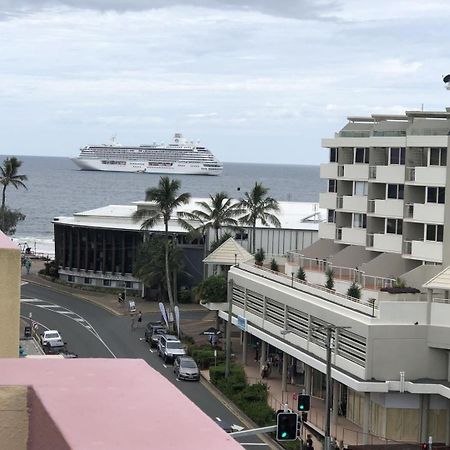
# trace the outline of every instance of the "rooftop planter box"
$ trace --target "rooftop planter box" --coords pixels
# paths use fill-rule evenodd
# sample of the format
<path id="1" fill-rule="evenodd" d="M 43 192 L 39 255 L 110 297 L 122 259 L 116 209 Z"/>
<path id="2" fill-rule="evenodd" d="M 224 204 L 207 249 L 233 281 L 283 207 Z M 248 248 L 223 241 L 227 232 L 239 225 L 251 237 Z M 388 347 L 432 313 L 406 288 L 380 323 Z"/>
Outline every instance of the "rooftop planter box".
<path id="1" fill-rule="evenodd" d="M 410 287 L 388 287 L 380 289 L 378 297 L 378 301 L 420 301 L 420 290 Z"/>

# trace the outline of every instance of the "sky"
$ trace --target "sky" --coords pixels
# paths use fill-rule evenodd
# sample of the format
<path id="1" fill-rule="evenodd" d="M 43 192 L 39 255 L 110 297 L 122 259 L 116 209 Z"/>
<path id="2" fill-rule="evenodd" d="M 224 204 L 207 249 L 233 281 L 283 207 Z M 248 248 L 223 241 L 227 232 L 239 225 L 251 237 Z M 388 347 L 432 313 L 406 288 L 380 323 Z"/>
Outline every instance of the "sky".
<path id="1" fill-rule="evenodd" d="M 134 145 L 170 141 L 175 131 L 206 145 L 221 161 L 292 164 L 320 164 L 328 154 L 321 147 L 321 139 L 332 135 L 346 124 L 346 116 L 376 113 L 401 113 L 407 110 L 441 110 L 450 104 L 450 93 L 444 89 L 441 76 L 450 73 L 449 31 L 450 1 L 444 0 L 260 0 L 0 0 L 0 154 L 58 156 L 76 157 L 81 146 L 108 142 L 114 134 L 120 143 Z"/>

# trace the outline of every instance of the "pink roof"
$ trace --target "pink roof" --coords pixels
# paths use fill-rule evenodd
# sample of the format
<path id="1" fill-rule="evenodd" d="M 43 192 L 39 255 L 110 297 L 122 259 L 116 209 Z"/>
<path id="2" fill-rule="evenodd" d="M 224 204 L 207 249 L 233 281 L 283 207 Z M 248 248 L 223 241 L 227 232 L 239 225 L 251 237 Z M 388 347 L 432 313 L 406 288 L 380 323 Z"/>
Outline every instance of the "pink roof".
<path id="1" fill-rule="evenodd" d="M 0 385 L 28 385 L 33 389 L 71 449 L 128 449 L 136 450 L 153 448 L 157 449 L 198 450 L 215 448 L 222 450 L 243 448 L 166 379 L 142 360 L 126 359 L 1 359 L 0 364 Z"/>
<path id="2" fill-rule="evenodd" d="M 0 249 L 5 248 L 9 249 L 13 249 L 20 250 L 17 244 L 16 244 L 12 241 L 10 237 L 6 236 L 3 232 L 0 231 Z"/>

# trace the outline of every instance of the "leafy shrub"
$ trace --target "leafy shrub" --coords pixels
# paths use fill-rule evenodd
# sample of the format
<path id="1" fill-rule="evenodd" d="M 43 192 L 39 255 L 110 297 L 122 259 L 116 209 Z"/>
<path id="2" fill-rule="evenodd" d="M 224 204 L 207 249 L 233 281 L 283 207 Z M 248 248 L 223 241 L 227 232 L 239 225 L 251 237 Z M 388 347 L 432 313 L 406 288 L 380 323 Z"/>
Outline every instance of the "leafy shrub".
<path id="1" fill-rule="evenodd" d="M 232 234 L 228 232 L 225 232 L 219 239 L 211 243 L 210 248 L 210 252 L 212 252 L 215 250 L 232 236 Z"/>
<path id="2" fill-rule="evenodd" d="M 215 275 L 208 278 L 197 285 L 194 289 L 195 295 L 199 297 L 201 301 L 208 302 L 226 302 L 227 298 L 227 283 L 226 278 L 222 275 Z"/>
<path id="3" fill-rule="evenodd" d="M 192 299 L 192 294 L 190 290 L 188 289 L 182 289 L 178 291 L 178 297 L 177 295 L 178 301 L 178 302 L 182 304 L 191 303 Z"/>
<path id="4" fill-rule="evenodd" d="M 209 371 L 210 373 L 210 379 L 213 385 L 217 385 L 218 382 L 225 379 L 225 364 L 222 364 L 215 367 L 210 367 Z M 246 383 L 246 378 L 244 369 L 240 365 L 230 364 L 230 375 L 228 379 L 232 379 L 237 382 L 241 382 Z"/>
<path id="5" fill-rule="evenodd" d="M 59 278 L 58 267 L 55 260 L 53 260 L 48 262 L 44 263 L 44 269 L 40 270 L 39 273 L 43 275 L 48 276 L 54 279 Z"/>
<path id="6" fill-rule="evenodd" d="M 273 271 L 279 272 L 278 271 L 279 267 L 278 264 L 274 258 L 271 261 L 270 269 Z"/>
<path id="7" fill-rule="evenodd" d="M 303 268 L 304 267 L 299 267 L 298 271 L 297 272 L 297 277 L 299 280 L 306 281 L 306 274 Z"/>
<path id="8" fill-rule="evenodd" d="M 334 271 L 330 268 L 328 268 L 325 273 L 326 277 L 327 277 L 325 287 L 328 289 L 332 290 L 334 287 Z"/>
<path id="9" fill-rule="evenodd" d="M 355 282 L 353 282 L 350 286 L 347 291 L 347 295 L 354 298 L 359 299 L 360 299 L 361 295 L 361 289 L 359 285 Z"/>
<path id="10" fill-rule="evenodd" d="M 223 364 L 225 360 L 225 352 L 221 350 L 217 350 L 217 358 L 214 357 L 214 350 L 209 346 L 190 346 L 188 352 L 196 362 L 200 369 L 201 370 L 208 369 L 211 365 L 212 367 L 217 359 L 217 364 Z"/>
<path id="11" fill-rule="evenodd" d="M 266 426 L 273 425 L 276 420 L 275 412 L 267 403 L 267 401 L 249 402 L 240 402 L 236 402 L 242 411 L 248 416 L 257 424 L 260 426 Z"/>
<path id="12" fill-rule="evenodd" d="M 263 249 L 261 248 L 257 250 L 254 256 L 255 260 L 255 263 L 261 266 L 265 259 L 265 253 Z"/>

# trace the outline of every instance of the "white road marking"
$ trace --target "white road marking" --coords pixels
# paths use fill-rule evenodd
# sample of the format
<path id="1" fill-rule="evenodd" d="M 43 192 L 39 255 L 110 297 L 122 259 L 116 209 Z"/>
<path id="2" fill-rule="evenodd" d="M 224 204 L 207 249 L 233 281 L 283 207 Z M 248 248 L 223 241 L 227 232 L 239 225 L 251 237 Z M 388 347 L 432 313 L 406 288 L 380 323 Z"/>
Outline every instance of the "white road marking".
<path id="1" fill-rule="evenodd" d="M 35 303 L 33 302 L 40 303 L 45 303 L 45 301 L 43 300 L 38 299 L 34 298 L 22 298 L 21 297 L 20 302 L 31 303 Z"/>
<path id="2" fill-rule="evenodd" d="M 140 341 L 142 341 L 146 338 L 141 338 L 143 337 L 139 338 Z"/>
<path id="3" fill-rule="evenodd" d="M 149 350 L 151 353 L 155 353 L 153 352 L 155 351 L 149 348 Z"/>
<path id="4" fill-rule="evenodd" d="M 41 308 L 58 309 L 64 309 L 61 306 L 53 304 L 43 304 L 39 305 L 35 305 L 38 306 Z"/>
<path id="5" fill-rule="evenodd" d="M 234 424 L 231 427 L 232 430 L 235 431 L 240 431 L 244 430 L 244 427 Z"/>
<path id="6" fill-rule="evenodd" d="M 21 281 L 21 286 L 27 285 L 29 283 L 26 281 Z"/>
<path id="7" fill-rule="evenodd" d="M 220 417 L 216 417 L 216 420 L 220 422 L 222 421 Z"/>
<path id="8" fill-rule="evenodd" d="M 66 315 L 75 315 L 77 314 L 72 311 L 58 311 L 58 313 Z"/>
<path id="9" fill-rule="evenodd" d="M 165 364 L 162 365 L 166 368 L 167 368 L 169 367 Z"/>

